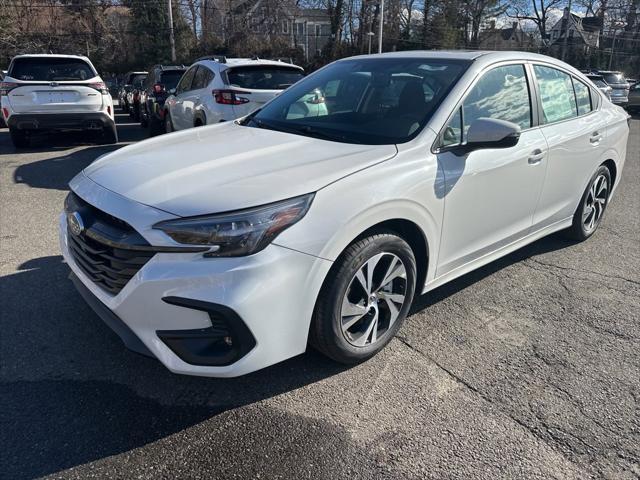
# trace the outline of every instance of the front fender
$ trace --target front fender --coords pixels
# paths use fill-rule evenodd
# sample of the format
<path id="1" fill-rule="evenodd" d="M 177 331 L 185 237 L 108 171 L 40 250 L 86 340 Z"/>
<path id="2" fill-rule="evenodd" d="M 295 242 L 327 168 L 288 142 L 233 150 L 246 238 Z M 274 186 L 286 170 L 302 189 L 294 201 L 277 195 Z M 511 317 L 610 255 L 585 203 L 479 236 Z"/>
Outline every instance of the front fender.
<path id="1" fill-rule="evenodd" d="M 275 240 L 276 244 L 325 259 L 335 261 L 353 240 L 367 230 L 383 222 L 397 219 L 409 221 L 416 225 L 425 237 L 431 265 L 435 265 L 439 249 L 440 231 L 444 205 L 444 198 L 438 198 L 436 184 L 441 181 L 434 156 L 426 159 L 423 153 L 418 157 L 412 158 L 395 158 L 346 177 L 318 191 L 311 207 L 305 218 L 284 232 Z M 427 280 L 432 279 L 436 268 L 427 271 Z"/>

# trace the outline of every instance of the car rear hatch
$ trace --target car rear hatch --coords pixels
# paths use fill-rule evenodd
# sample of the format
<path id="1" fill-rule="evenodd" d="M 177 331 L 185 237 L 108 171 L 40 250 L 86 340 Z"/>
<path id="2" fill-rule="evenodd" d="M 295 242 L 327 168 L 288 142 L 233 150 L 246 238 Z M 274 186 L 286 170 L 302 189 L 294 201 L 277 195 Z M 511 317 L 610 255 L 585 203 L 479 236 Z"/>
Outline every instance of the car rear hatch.
<path id="1" fill-rule="evenodd" d="M 102 110 L 103 104 L 102 91 L 105 87 L 91 66 L 81 59 L 58 57 L 26 57 L 15 59 L 5 82 L 13 85 L 7 95 L 8 102 L 15 113 L 93 112 Z"/>
<path id="2" fill-rule="evenodd" d="M 625 99 L 628 97 L 630 85 L 625 79 L 623 75 L 619 73 L 602 73 L 603 78 L 612 89 L 611 96 L 616 98 Z"/>
<path id="3" fill-rule="evenodd" d="M 229 68 L 226 72 L 227 79 L 233 93 L 231 102 L 236 118 L 244 116 L 261 107 L 291 85 L 304 77 L 303 70 L 297 67 L 288 65 L 262 65 L 246 65 Z"/>

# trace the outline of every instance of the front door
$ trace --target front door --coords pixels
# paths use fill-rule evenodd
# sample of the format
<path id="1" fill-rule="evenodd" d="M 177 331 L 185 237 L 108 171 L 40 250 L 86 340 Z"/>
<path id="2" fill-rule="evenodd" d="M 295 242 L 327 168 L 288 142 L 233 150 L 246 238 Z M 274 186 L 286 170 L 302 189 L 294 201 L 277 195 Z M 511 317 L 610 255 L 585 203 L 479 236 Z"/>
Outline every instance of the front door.
<path id="1" fill-rule="evenodd" d="M 510 64 L 493 68 L 481 75 L 446 128 L 438 161 L 444 175 L 444 212 L 441 243 L 436 275 L 441 276 L 527 235 L 544 181 L 547 164 L 547 143 L 539 128 L 534 127 L 529 82 L 523 64 Z M 523 128 L 517 146 L 501 149 L 479 149 L 465 155 L 457 154 L 447 148 L 465 142 L 467 129 L 477 118 L 495 118 L 513 122 Z"/>

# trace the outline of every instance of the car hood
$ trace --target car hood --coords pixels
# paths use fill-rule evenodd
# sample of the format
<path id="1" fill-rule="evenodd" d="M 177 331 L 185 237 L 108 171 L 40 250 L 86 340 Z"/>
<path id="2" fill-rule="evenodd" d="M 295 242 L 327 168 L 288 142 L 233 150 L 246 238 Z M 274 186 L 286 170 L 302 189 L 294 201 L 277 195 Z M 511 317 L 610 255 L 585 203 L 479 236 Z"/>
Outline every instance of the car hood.
<path id="1" fill-rule="evenodd" d="M 128 146 L 100 158 L 84 170 L 84 174 L 96 183 L 125 197 L 179 216 L 188 216 L 229 211 L 268 203 L 316 191 L 352 173 L 393 157 L 397 152 L 395 145 L 366 145 L 339 143 L 303 136 L 243 126 L 230 122 L 222 124 L 196 128 L 162 136 Z"/>

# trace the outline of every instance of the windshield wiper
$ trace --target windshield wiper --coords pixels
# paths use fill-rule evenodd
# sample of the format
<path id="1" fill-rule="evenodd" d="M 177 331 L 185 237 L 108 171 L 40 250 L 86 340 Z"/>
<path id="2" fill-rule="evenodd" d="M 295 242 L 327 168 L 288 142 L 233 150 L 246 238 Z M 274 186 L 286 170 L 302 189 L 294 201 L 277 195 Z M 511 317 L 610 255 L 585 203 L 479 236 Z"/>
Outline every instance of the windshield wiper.
<path id="1" fill-rule="evenodd" d="M 344 143 L 362 143 L 352 139 L 348 139 L 345 135 L 328 133 L 328 132 L 318 130 L 310 126 L 304 125 L 299 127 L 289 126 L 285 127 L 266 122 L 262 119 L 251 118 L 241 124 L 245 125 L 249 125 L 250 123 L 260 128 L 283 132 L 284 133 L 288 133 L 333 141 L 336 141 Z"/>
<path id="2" fill-rule="evenodd" d="M 309 136 L 322 139 L 341 142 L 346 143 L 362 143 L 352 139 L 348 139 L 346 135 L 342 134 L 337 134 L 331 133 L 324 131 L 318 130 L 308 125 L 304 125 L 299 128 L 293 129 L 292 130 L 303 135 Z"/>

